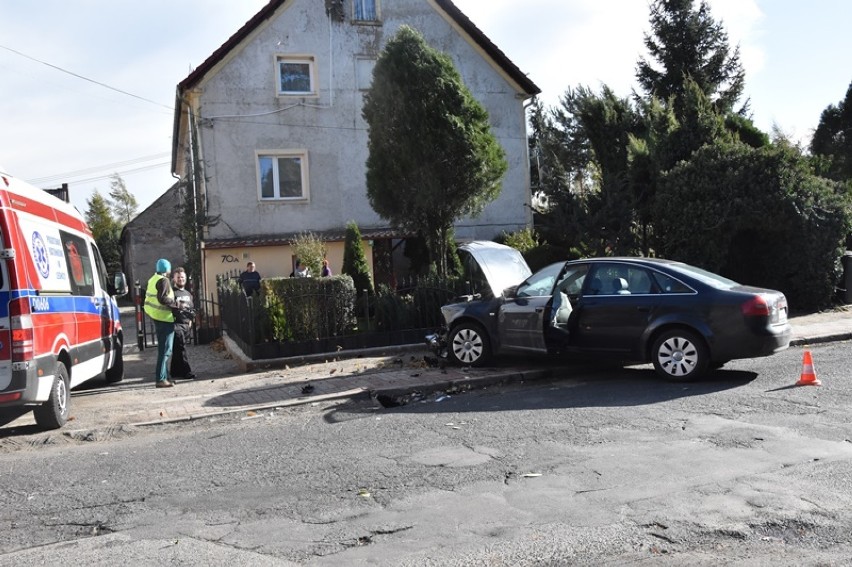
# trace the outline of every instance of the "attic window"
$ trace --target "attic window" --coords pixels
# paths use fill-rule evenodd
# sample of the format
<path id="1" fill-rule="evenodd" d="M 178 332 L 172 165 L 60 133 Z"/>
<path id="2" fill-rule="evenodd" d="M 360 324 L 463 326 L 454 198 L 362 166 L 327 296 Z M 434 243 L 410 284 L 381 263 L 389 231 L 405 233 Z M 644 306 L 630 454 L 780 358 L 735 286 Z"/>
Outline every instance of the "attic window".
<path id="1" fill-rule="evenodd" d="M 277 90 L 279 96 L 295 96 L 316 95 L 314 58 L 310 56 L 277 56 Z"/>
<path id="2" fill-rule="evenodd" d="M 353 20 L 361 22 L 377 22 L 379 18 L 378 1 L 380 0 L 353 0 Z"/>

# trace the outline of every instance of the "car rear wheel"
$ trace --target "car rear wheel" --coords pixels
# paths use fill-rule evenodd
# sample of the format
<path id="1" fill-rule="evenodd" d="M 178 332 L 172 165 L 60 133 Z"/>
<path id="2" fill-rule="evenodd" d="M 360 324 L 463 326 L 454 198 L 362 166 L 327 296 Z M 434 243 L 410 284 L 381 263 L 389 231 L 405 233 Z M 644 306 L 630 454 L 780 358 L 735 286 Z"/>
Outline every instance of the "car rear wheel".
<path id="1" fill-rule="evenodd" d="M 663 332 L 655 341 L 652 348 L 652 358 L 655 369 L 662 376 L 669 380 L 676 381 L 688 381 L 696 378 L 705 372 L 709 363 L 709 353 L 703 339 L 694 332 L 684 329 L 674 329 Z"/>
<path id="2" fill-rule="evenodd" d="M 481 366 L 487 362 L 491 355 L 490 342 L 481 326 L 475 323 L 468 323 L 464 322 L 455 327 L 451 332 L 449 342 L 449 354 L 452 360 L 460 365 Z"/>
<path id="3" fill-rule="evenodd" d="M 48 400 L 33 410 L 34 417 L 37 425 L 42 429 L 48 430 L 61 428 L 67 421 L 69 413 L 70 405 L 69 376 L 65 364 L 61 362 L 57 362 L 57 368 L 50 394 Z"/>

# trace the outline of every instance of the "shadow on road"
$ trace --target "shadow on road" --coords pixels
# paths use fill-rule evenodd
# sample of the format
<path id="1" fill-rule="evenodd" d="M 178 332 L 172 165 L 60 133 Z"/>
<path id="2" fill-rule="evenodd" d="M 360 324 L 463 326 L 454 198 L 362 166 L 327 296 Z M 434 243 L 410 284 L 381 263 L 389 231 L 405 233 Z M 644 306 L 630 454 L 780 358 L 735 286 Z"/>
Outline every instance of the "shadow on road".
<path id="1" fill-rule="evenodd" d="M 11 407 L 9 408 L 4 408 L 0 409 L 0 427 L 3 427 L 16 420 L 30 411 L 33 408 L 25 408 Z M 0 429 L 0 437 L 11 434 L 13 430 L 4 430 Z M 18 431 L 22 430 L 24 428 L 18 428 Z"/>
<path id="2" fill-rule="evenodd" d="M 489 412 L 524 410 L 645 406 L 683 398 L 708 395 L 744 386 L 752 382 L 759 375 L 754 372 L 734 370 L 719 370 L 708 372 L 701 380 L 682 383 L 664 381 L 652 369 L 632 368 L 614 369 L 610 368 L 590 372 L 585 370 L 581 376 L 572 376 L 562 369 L 558 370 L 561 374 L 545 379 L 501 385 L 480 390 L 477 396 L 440 392 L 427 396 L 412 395 L 406 404 L 381 410 L 404 413 Z M 344 415 L 336 416 L 335 412 L 340 411 L 351 416 L 353 407 L 331 409 L 325 420 L 332 422 L 341 421 Z M 375 413 L 375 409 L 364 408 L 364 413 Z"/>

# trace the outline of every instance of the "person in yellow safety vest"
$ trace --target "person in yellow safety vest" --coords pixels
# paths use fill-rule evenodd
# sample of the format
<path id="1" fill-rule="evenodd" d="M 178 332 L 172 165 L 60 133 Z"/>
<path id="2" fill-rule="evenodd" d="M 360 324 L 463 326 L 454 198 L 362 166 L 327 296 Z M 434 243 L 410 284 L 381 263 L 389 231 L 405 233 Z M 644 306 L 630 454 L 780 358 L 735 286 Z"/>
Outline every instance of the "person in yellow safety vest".
<path id="1" fill-rule="evenodd" d="M 158 345 L 158 353 L 155 374 L 157 388 L 173 387 L 174 383 L 169 380 L 167 365 L 172 352 L 175 327 L 175 321 L 172 308 L 177 306 L 169 278 L 171 270 L 171 263 L 165 259 L 159 259 L 156 264 L 156 272 L 149 280 L 147 284 L 144 306 L 144 311 L 154 322 Z"/>

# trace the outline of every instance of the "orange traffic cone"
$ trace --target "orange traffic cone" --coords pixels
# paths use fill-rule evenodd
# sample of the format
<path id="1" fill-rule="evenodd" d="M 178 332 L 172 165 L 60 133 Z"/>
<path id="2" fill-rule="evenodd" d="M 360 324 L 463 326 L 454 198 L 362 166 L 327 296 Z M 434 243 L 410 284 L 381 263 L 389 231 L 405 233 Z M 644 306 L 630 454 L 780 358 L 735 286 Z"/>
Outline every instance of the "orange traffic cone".
<path id="1" fill-rule="evenodd" d="M 817 379 L 813 364 L 812 356 L 810 351 L 805 351 L 803 357 L 803 365 L 800 380 L 795 384 L 798 386 L 807 385 L 820 386 L 821 382 Z"/>

